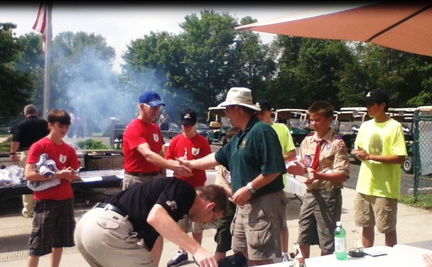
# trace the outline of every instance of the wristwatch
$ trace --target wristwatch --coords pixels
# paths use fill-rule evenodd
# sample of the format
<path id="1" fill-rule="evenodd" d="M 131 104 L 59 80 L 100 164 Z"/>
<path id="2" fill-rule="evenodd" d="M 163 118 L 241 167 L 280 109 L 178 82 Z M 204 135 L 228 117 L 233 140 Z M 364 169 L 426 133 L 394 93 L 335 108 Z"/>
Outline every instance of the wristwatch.
<path id="1" fill-rule="evenodd" d="M 256 193 L 256 189 L 252 186 L 252 182 L 248 182 L 246 186 L 248 190 L 248 192 L 252 195 Z"/>

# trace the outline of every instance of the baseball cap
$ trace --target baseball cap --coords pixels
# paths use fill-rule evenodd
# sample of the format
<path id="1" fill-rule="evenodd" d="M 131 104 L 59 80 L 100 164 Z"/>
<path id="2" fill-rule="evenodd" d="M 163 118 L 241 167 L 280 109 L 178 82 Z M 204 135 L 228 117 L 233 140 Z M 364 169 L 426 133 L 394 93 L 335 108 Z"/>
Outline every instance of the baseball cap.
<path id="1" fill-rule="evenodd" d="M 181 112 L 180 121 L 181 125 L 187 125 L 191 126 L 196 124 L 197 120 L 197 114 L 194 110 L 190 109 L 186 109 Z"/>
<path id="2" fill-rule="evenodd" d="M 368 93 L 365 98 L 365 102 L 368 104 L 373 103 L 389 103 L 389 96 L 386 91 L 380 89 L 376 89 L 369 92 Z"/>
<path id="3" fill-rule="evenodd" d="M 152 91 L 147 91 L 141 95 L 139 99 L 139 103 L 145 103 L 151 106 L 152 107 L 157 107 L 161 105 L 165 106 L 165 103 L 162 102 L 160 96 L 156 92 Z"/>
<path id="4" fill-rule="evenodd" d="M 261 111 L 272 111 L 275 109 L 273 109 L 271 104 L 268 100 L 264 99 L 261 99 L 257 101 L 257 105 L 261 108 Z"/>

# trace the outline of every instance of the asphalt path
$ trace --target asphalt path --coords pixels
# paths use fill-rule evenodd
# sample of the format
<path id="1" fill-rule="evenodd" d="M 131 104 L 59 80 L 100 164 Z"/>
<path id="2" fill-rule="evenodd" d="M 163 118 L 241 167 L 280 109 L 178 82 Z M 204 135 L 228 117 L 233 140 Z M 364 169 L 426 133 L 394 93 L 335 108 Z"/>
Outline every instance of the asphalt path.
<path id="1" fill-rule="evenodd" d="M 359 170 L 360 164 L 354 161 L 354 159 L 351 159 L 350 166 L 350 177 L 344 184 L 345 188 L 355 189 L 358 177 Z M 411 188 L 414 188 L 414 178 L 413 174 L 407 174 L 401 170 L 402 176 L 401 194 L 404 196 L 409 195 L 407 191 Z M 221 146 L 219 145 L 211 145 L 212 149 L 213 153 L 214 152 L 218 151 Z"/>

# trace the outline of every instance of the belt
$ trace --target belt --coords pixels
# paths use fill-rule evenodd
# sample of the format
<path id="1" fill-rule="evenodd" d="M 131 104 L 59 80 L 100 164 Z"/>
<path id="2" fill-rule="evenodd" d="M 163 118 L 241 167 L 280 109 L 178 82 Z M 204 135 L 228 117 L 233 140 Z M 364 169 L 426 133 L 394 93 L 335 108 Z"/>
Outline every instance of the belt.
<path id="1" fill-rule="evenodd" d="M 98 202 L 94 207 L 95 208 L 101 208 L 106 210 L 110 210 L 115 212 L 124 217 L 127 217 L 127 213 L 122 210 L 119 208 L 108 203 L 102 203 Z"/>
<path id="2" fill-rule="evenodd" d="M 134 176 L 153 176 L 158 175 L 161 173 L 158 171 L 149 173 L 139 172 L 131 172 L 125 171 L 125 175 L 126 174 Z"/>
<path id="3" fill-rule="evenodd" d="M 306 192 L 310 193 L 322 191 L 334 191 L 341 190 L 341 188 L 334 188 L 330 189 L 324 188 L 320 188 L 322 189 L 306 189 Z"/>

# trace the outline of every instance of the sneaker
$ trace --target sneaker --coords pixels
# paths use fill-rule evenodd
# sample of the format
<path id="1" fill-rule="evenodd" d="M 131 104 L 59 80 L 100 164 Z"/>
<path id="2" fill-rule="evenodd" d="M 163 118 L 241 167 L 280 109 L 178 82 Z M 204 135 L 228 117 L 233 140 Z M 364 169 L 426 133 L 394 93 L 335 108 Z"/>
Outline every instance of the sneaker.
<path id="1" fill-rule="evenodd" d="M 288 254 L 286 253 L 282 253 L 282 262 L 289 262 L 290 260 L 290 258 Z"/>
<path id="2" fill-rule="evenodd" d="M 167 267 L 174 267 L 182 265 L 188 262 L 188 254 L 186 251 L 182 251 L 178 250 L 180 251 L 176 251 L 176 253 L 173 259 L 172 259 L 167 263 Z"/>

